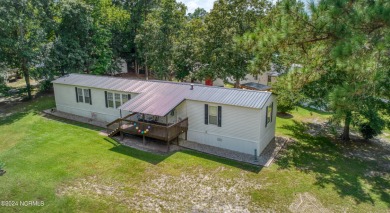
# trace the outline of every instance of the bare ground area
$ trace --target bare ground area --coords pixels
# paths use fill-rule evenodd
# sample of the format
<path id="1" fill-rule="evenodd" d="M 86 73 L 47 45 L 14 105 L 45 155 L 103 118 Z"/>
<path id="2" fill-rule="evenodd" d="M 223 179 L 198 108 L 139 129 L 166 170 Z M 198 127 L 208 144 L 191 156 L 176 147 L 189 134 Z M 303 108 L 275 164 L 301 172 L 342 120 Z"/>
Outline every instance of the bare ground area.
<path id="1" fill-rule="evenodd" d="M 342 148 L 344 157 L 353 158 L 369 162 L 375 162 L 378 166 L 377 168 L 369 171 L 367 171 L 366 175 L 371 177 L 378 176 L 390 178 L 390 141 L 383 137 L 377 137 L 373 139 L 367 140 L 363 139 L 358 133 L 352 131 L 350 134 L 351 141 L 347 142 L 340 141 L 339 139 L 335 139 L 333 135 L 329 132 L 330 127 L 327 122 L 312 121 L 310 122 L 304 123 L 306 126 L 306 133 L 314 137 L 322 137 L 320 136 L 331 138 L 333 142 Z M 342 129 L 338 129 L 338 134 L 341 134 Z"/>
<path id="2" fill-rule="evenodd" d="M 149 178 L 138 184 L 129 183 L 125 185 L 122 183 L 101 181 L 95 176 L 74 181 L 57 189 L 57 195 L 62 196 L 66 195 L 69 196 L 76 195 L 89 196 L 106 199 L 112 199 L 118 202 L 122 205 L 127 206 L 129 210 L 147 212 L 252 212 L 261 212 L 265 210 L 251 203 L 251 196 L 247 193 L 250 189 L 257 190 L 262 189 L 262 184 L 258 181 L 248 178 L 244 171 L 240 177 L 231 179 L 221 178 L 219 174 L 229 168 L 220 167 L 212 173 L 206 172 L 200 168 L 194 173 L 183 173 L 177 176 L 167 175 L 154 175 L 154 170 L 147 171 Z"/>
<path id="3" fill-rule="evenodd" d="M 380 171 L 369 171 L 366 175 L 373 176 L 386 176 L 390 177 L 390 142 L 384 138 L 379 136 L 373 139 L 367 140 L 363 139 L 359 134 L 355 132 L 351 132 L 350 135 L 351 141 L 347 142 L 343 142 L 339 140 L 333 139 L 334 143 L 336 143 L 341 146 L 344 152 L 344 156 L 351 158 L 357 158 L 364 161 L 369 161 L 374 162 L 377 164 Z M 329 132 L 329 125 L 326 123 L 309 123 L 307 133 L 313 136 L 325 136 L 330 138 L 334 137 Z M 337 131 L 341 134 L 341 128 Z"/>
<path id="4" fill-rule="evenodd" d="M 310 193 L 306 192 L 302 193 L 297 193 L 296 197 L 289 207 L 289 210 L 294 213 L 314 213 L 318 212 L 325 213 L 332 212 L 324 207 L 321 202 L 316 199 L 315 196 Z"/>

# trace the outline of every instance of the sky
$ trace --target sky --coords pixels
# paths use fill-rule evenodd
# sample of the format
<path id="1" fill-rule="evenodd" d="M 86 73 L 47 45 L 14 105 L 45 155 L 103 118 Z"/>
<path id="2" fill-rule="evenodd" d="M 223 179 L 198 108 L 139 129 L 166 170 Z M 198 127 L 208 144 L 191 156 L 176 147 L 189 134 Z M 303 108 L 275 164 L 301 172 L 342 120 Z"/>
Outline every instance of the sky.
<path id="1" fill-rule="evenodd" d="M 187 7 L 187 13 L 193 13 L 195 9 L 199 7 L 204 9 L 208 12 L 212 9 L 214 1 L 212 0 L 178 0 L 178 2 L 180 2 L 184 3 Z"/>
<path id="2" fill-rule="evenodd" d="M 205 9 L 208 13 L 212 9 L 214 1 L 215 0 L 178 0 L 176 1 L 184 3 L 187 7 L 187 13 L 193 13 L 195 9 L 199 7 Z M 275 0 L 270 0 L 274 3 L 277 1 Z"/>

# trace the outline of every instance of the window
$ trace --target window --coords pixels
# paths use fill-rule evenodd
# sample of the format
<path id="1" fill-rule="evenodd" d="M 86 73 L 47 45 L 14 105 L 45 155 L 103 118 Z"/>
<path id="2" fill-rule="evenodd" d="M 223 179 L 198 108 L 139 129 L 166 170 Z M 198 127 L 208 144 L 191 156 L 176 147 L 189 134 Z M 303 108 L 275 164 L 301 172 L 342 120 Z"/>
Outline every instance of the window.
<path id="1" fill-rule="evenodd" d="M 113 93 L 105 91 L 106 103 L 106 107 L 109 108 L 118 108 L 125 103 L 131 98 L 130 94 L 127 94 Z"/>
<path id="2" fill-rule="evenodd" d="M 217 106 L 209 106 L 209 124 L 219 125 L 218 124 L 218 113 Z"/>
<path id="3" fill-rule="evenodd" d="M 271 105 L 267 106 L 266 111 L 266 127 L 268 123 L 272 122 L 273 106 L 273 102 Z"/>
<path id="4" fill-rule="evenodd" d="M 270 85 L 272 81 L 272 76 L 269 75 L 268 78 L 267 85 Z"/>
<path id="5" fill-rule="evenodd" d="M 89 103 L 90 105 L 91 101 L 90 94 L 90 90 L 88 89 L 84 89 L 85 103 Z"/>
<path id="6" fill-rule="evenodd" d="M 127 98 L 129 98 L 128 94 L 122 94 L 122 105 L 128 101 L 129 99 Z"/>
<path id="7" fill-rule="evenodd" d="M 217 127 L 222 127 L 222 106 L 210 106 L 207 104 L 204 105 L 205 113 L 205 123 L 206 125 L 211 124 L 219 126 Z"/>
<path id="8" fill-rule="evenodd" d="M 121 104 L 121 95 L 116 93 L 115 93 L 115 108 L 118 108 Z"/>
<path id="9" fill-rule="evenodd" d="M 113 93 L 107 92 L 107 99 L 108 107 L 110 108 L 114 108 Z"/>
<path id="10" fill-rule="evenodd" d="M 78 102 L 83 102 L 83 98 L 84 100 L 83 95 L 83 90 L 81 88 L 77 88 Z"/>

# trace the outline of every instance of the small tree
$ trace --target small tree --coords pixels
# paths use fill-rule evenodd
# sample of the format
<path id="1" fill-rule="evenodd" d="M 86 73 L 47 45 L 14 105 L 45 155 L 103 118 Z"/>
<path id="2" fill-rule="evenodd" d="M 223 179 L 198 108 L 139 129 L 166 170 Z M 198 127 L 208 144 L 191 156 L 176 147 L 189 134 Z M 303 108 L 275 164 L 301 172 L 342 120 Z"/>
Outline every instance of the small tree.
<path id="1" fill-rule="evenodd" d="M 296 108 L 296 107 L 302 99 L 302 95 L 300 93 L 299 89 L 296 89 L 294 84 L 289 77 L 288 74 L 279 77 L 277 82 L 275 82 L 272 86 L 272 90 L 277 96 L 278 108 L 277 106 L 278 112 L 284 113 L 287 113 L 291 111 Z"/>

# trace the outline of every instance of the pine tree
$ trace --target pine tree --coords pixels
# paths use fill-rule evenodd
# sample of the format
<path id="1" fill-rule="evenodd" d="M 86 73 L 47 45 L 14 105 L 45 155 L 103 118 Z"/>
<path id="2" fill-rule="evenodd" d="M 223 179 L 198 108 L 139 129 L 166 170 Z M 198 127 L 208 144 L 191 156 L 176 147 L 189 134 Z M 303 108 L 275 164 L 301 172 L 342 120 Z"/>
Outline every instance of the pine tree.
<path id="1" fill-rule="evenodd" d="M 389 79 L 388 62 L 388 57 L 390 45 L 390 2 L 381 0 L 375 1 L 350 1 L 344 0 L 340 1 L 322 0 L 310 3 L 308 10 L 302 2 L 290 1 L 280 1 L 258 27 L 254 33 L 246 35 L 247 44 L 256 47 L 253 48 L 256 58 L 264 58 L 278 51 L 284 64 L 287 68 L 293 64 L 299 64 L 303 66 L 302 71 L 295 77 L 296 83 L 306 96 L 315 102 L 325 104 L 335 113 L 331 120 L 337 125 L 343 120 L 344 130 L 341 136 L 342 140 L 349 140 L 350 125 L 371 127 L 378 135 L 385 126 L 384 114 L 389 114 L 389 106 L 385 103 L 389 95 L 389 86 L 382 82 Z"/>

